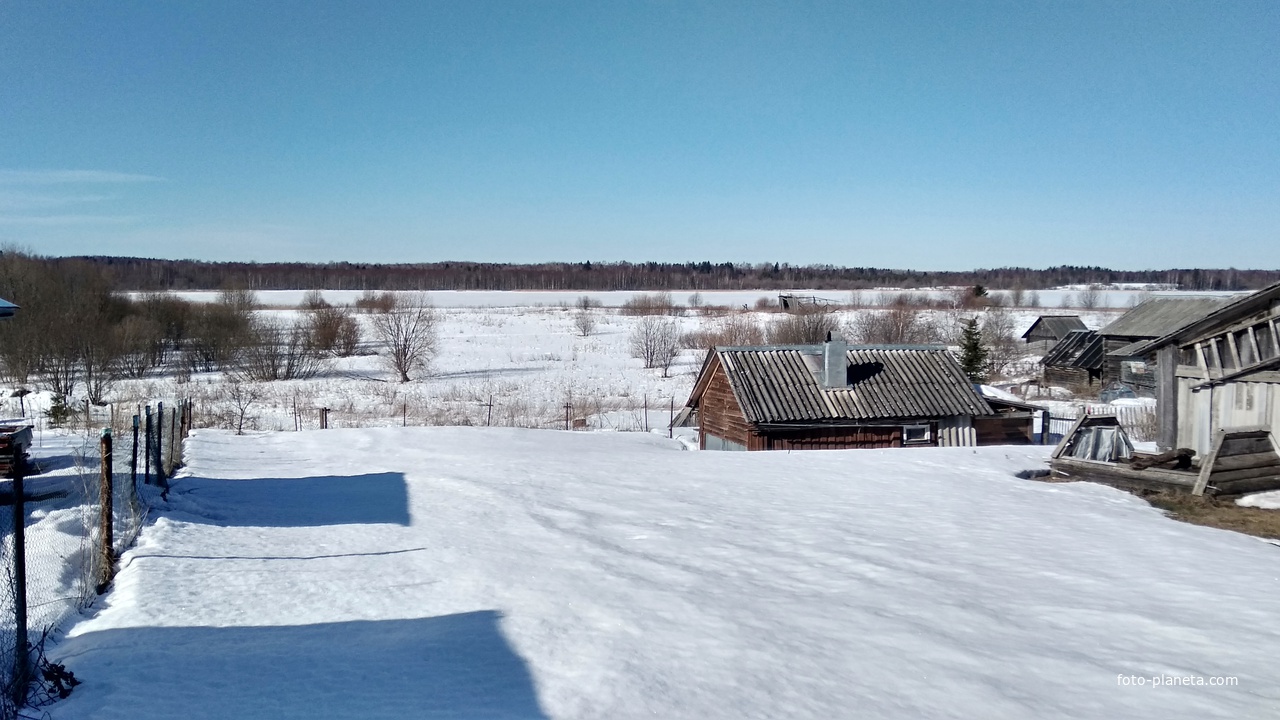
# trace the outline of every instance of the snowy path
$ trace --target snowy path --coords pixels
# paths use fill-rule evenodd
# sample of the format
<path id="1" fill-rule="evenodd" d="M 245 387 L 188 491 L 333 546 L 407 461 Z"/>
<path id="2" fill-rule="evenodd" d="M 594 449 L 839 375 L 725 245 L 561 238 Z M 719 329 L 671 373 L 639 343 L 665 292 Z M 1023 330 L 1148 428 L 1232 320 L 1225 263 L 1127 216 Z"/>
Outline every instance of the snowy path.
<path id="1" fill-rule="evenodd" d="M 1174 522 L 1129 495 L 1098 486 L 1041 484 L 1012 478 L 1011 472 L 1040 464 L 1044 448 L 945 449 L 753 454 L 680 452 L 659 436 L 459 428 L 408 428 L 234 436 L 202 431 L 190 442 L 190 477 L 175 484 L 171 505 L 123 560 L 118 582 L 95 616 L 80 622 L 53 652 L 86 683 L 50 711 L 53 718 L 503 718 L 1260 718 L 1280 716 L 1280 548 L 1249 537 Z M 1235 687 L 1140 687 L 1118 685 L 1119 675 L 1236 676 Z"/>

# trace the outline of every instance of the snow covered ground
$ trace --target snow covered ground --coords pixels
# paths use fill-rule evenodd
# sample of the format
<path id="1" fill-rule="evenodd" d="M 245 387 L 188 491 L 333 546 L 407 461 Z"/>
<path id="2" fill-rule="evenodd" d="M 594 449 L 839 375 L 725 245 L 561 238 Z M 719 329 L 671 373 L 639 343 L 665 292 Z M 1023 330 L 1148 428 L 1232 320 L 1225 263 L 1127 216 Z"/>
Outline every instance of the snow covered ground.
<path id="1" fill-rule="evenodd" d="M 1048 448 L 964 448 L 788 453 L 693 453 L 658 435 L 481 428 L 380 428 L 247 435 L 202 430 L 188 443 L 188 472 L 123 562 L 115 587 L 52 651 L 84 684 L 48 711 L 52 718 L 926 718 L 1265 718 L 1280 715 L 1278 549 L 1252 537 L 1174 522 L 1132 495 L 1092 484 L 1046 484 L 1015 479 L 1012 472 L 1042 466 Z M 1169 685 L 1165 678 L 1206 682 L 1234 677 L 1233 685 Z"/>

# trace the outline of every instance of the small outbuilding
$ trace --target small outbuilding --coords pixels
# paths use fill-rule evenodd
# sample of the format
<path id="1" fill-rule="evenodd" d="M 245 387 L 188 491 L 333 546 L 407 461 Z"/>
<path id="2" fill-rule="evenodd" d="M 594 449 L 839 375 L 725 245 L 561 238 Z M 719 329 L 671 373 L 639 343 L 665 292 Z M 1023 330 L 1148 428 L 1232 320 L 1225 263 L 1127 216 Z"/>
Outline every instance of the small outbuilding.
<path id="1" fill-rule="evenodd" d="M 1211 297 L 1156 297 L 1137 305 L 1097 332 L 1086 330 L 1071 330 L 1046 353 L 1042 360 L 1045 381 L 1050 384 L 1092 386 L 1096 383 L 1104 387 L 1122 381 L 1140 396 L 1151 397 L 1155 395 L 1155 370 L 1144 361 L 1141 350 L 1151 341 L 1189 326 L 1228 303 L 1230 299 Z"/>
<path id="2" fill-rule="evenodd" d="M 1026 343 L 1041 352 L 1046 351 L 1073 331 L 1080 331 L 1088 329 L 1079 316 L 1075 315 L 1045 315 L 1039 317 L 1021 337 Z"/>
<path id="3" fill-rule="evenodd" d="M 1009 438 L 1031 438 L 1031 415 L 1017 410 L 1003 418 L 974 387 L 949 351 L 940 346 L 848 345 L 837 339 L 818 345 L 716 347 L 708 352 L 685 411 L 697 417 L 700 447 L 709 450 L 776 450 L 877 448 L 912 446 L 966 446 L 1004 443 Z M 1011 425 L 1025 422 L 1025 429 Z"/>

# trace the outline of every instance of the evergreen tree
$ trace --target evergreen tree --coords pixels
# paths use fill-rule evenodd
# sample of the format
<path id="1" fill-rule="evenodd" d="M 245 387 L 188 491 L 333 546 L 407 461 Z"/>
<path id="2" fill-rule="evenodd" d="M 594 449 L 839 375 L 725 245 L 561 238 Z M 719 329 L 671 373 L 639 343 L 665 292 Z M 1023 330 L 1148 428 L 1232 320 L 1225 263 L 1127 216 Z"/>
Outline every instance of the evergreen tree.
<path id="1" fill-rule="evenodd" d="M 963 331 L 960 344 L 961 352 L 960 363 L 967 376 L 975 383 L 981 383 L 986 380 L 988 351 L 983 344 L 981 333 L 977 319 L 973 318 L 967 322 Z"/>

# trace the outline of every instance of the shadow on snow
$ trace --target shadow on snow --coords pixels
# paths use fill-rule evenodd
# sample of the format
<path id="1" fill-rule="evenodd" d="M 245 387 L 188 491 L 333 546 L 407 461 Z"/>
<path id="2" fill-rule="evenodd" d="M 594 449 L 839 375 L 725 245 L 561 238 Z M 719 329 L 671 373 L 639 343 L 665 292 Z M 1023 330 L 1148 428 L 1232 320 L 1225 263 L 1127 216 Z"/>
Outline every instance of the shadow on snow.
<path id="1" fill-rule="evenodd" d="M 403 473 L 390 472 L 350 476 L 320 476 L 307 478 L 234 480 L 188 477 L 175 482 L 170 493 L 170 510 L 199 516 L 199 521 L 226 527 L 306 527 L 349 524 L 410 524 L 407 487 Z"/>
<path id="2" fill-rule="evenodd" d="M 92 632 L 65 640 L 56 653 L 84 684 L 56 707 L 73 715 L 106 718 L 158 717 L 227 718 L 544 718 L 529 669 L 502 635 L 499 612 L 489 610 L 428 618 L 259 627 L 139 627 Z M 127 664 L 131 670 L 122 673 L 118 664 Z"/>

